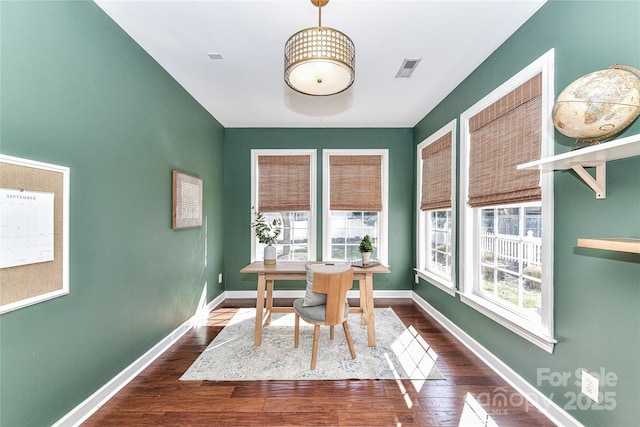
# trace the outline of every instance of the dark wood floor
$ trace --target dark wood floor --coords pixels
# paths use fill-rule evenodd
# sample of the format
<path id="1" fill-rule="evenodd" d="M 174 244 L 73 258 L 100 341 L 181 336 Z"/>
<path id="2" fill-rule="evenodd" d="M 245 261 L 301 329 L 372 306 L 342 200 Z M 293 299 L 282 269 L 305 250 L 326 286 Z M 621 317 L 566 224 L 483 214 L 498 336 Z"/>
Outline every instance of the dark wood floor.
<path id="1" fill-rule="evenodd" d="M 407 326 L 413 325 L 438 355 L 437 364 L 446 380 L 428 380 L 418 388 L 410 381 L 377 380 L 307 381 L 184 382 L 178 380 L 235 313 L 237 308 L 255 306 L 255 300 L 228 300 L 220 307 L 211 312 L 206 326 L 195 327 L 88 419 L 83 426 L 293 426 L 428 426 L 553 426 L 551 422 L 530 405 L 497 375 L 409 299 L 376 299 L 376 307 L 391 307 Z"/>

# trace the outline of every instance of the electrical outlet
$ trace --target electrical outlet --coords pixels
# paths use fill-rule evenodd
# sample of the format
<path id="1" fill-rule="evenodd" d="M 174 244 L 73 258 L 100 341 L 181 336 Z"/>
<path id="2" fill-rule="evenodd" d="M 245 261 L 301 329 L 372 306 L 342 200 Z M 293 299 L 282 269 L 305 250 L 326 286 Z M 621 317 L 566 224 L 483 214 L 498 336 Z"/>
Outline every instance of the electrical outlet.
<path id="1" fill-rule="evenodd" d="M 221 273 L 219 273 L 218 278 L 218 282 L 220 285 L 223 281 L 223 274 Z"/>
<path id="2" fill-rule="evenodd" d="M 588 372 L 583 370 L 582 374 L 581 385 L 581 392 L 588 397 L 594 401 L 598 403 L 598 394 L 599 380 Z"/>
<path id="3" fill-rule="evenodd" d="M 419 284 L 419 278 L 418 274 L 415 274 L 414 279 L 416 284 Z"/>

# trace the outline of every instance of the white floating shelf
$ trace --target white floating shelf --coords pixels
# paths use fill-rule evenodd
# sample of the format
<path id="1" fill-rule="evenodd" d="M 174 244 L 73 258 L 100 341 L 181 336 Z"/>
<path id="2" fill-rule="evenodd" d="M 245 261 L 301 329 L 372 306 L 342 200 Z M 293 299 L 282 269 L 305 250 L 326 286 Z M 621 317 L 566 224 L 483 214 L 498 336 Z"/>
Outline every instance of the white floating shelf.
<path id="1" fill-rule="evenodd" d="M 518 165 L 517 169 L 538 169 L 543 172 L 572 169 L 596 192 L 596 198 L 602 199 L 606 198 L 606 162 L 640 156 L 640 133 L 616 140 L 582 148 L 565 153 L 539 160 Z M 596 167 L 596 179 L 584 169 L 586 167 Z"/>

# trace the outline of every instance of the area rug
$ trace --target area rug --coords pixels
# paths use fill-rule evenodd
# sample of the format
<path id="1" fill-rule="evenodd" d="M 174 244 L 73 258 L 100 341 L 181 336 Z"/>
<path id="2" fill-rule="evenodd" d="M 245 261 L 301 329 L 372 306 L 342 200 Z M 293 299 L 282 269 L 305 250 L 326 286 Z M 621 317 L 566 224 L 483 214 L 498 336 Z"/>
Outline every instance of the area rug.
<path id="1" fill-rule="evenodd" d="M 367 347 L 367 326 L 360 324 L 360 313 L 349 314 L 349 325 L 357 358 L 351 358 L 342 326 L 336 326 L 334 340 L 329 340 L 329 327 L 321 327 L 321 331 L 316 370 L 310 369 L 313 335 L 313 326 L 301 320 L 300 325 L 300 342 L 298 348 L 294 348 L 294 329 L 295 315 L 291 313 L 274 313 L 270 324 L 263 329 L 262 345 L 257 347 L 253 345 L 255 321 L 255 309 L 240 309 L 179 380 L 214 381 L 293 380 L 385 379 L 409 379 L 413 380 L 444 379 L 436 364 L 437 355 L 412 326 L 406 327 L 391 308 L 375 308 L 376 347 Z"/>

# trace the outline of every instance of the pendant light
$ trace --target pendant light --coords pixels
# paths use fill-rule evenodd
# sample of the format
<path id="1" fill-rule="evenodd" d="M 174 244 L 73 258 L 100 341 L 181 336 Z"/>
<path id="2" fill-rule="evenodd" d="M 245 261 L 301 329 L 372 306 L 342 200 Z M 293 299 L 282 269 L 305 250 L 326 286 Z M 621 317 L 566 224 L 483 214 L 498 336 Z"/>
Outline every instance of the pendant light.
<path id="1" fill-rule="evenodd" d="M 355 76 L 355 48 L 353 43 L 347 35 L 338 30 L 327 27 L 322 27 L 321 18 L 321 8 L 327 4 L 330 0 L 311 0 L 312 4 L 318 7 L 318 26 L 304 29 L 292 35 L 285 44 L 285 68 L 284 77 L 286 84 L 294 90 L 303 94 L 315 96 L 324 96 L 333 95 L 345 91 L 353 84 Z"/>

